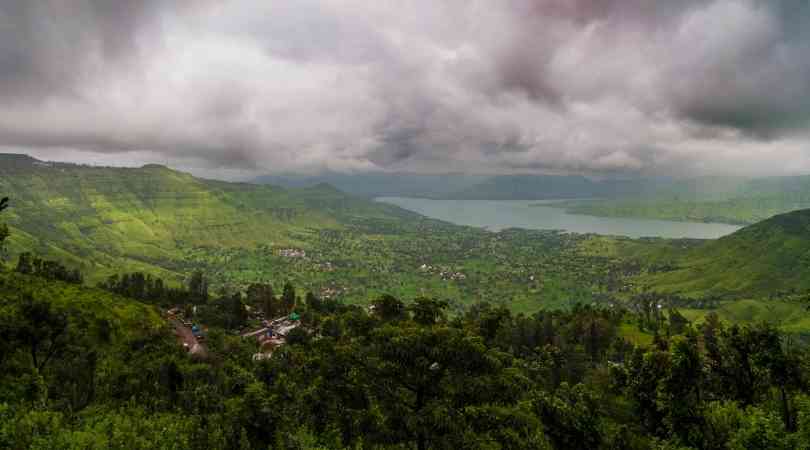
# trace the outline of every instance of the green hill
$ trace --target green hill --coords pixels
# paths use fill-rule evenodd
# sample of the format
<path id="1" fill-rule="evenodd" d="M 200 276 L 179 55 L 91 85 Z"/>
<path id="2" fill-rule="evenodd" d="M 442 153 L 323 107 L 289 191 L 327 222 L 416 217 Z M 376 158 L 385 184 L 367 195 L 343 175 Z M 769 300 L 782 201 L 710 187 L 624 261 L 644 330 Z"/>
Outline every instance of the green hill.
<path id="1" fill-rule="evenodd" d="M 183 252 L 196 248 L 252 248 L 260 244 L 279 245 L 294 243 L 296 234 L 313 229 L 339 229 L 356 217 L 410 219 L 417 216 L 395 207 L 351 197 L 325 184 L 298 190 L 287 190 L 272 186 L 205 180 L 158 165 L 149 165 L 139 168 L 93 167 L 60 163 L 46 163 L 24 155 L 0 155 L 0 193 L 11 197 L 11 206 L 4 214 L 4 221 L 10 225 L 12 233 L 9 243 L 10 255 L 24 251 L 32 251 L 80 269 L 94 279 L 124 271 L 140 270 L 155 273 L 169 279 L 177 279 L 188 269 Z"/>
<path id="2" fill-rule="evenodd" d="M 709 295 L 758 297 L 780 292 L 810 290 L 810 210 L 801 210 L 776 216 L 719 239 L 686 251 L 676 259 L 677 270 L 646 276 L 644 282 L 655 290 L 667 292 L 678 292 L 696 296 Z"/>
<path id="3" fill-rule="evenodd" d="M 0 270 L 0 317 L 5 319 L 13 316 L 8 313 L 21 306 L 27 299 L 45 302 L 56 312 L 67 312 L 71 321 L 84 332 L 92 336 L 97 336 L 103 323 L 110 336 L 105 340 L 114 343 L 123 342 L 163 333 L 168 326 L 155 307 L 99 289 Z"/>
<path id="4" fill-rule="evenodd" d="M 642 179 L 616 179 L 594 180 L 583 176 L 571 175 L 501 175 L 492 177 L 462 190 L 446 195 L 444 198 L 472 200 L 542 200 L 547 199 L 610 198 L 636 195 L 640 192 L 644 192 L 650 186 L 668 182 L 664 180 Z"/>
<path id="5" fill-rule="evenodd" d="M 755 223 L 775 215 L 810 207 L 810 176 L 746 178 L 738 177 L 703 177 L 668 183 L 654 183 L 636 193 L 619 198 L 594 201 L 575 201 L 564 204 L 569 212 L 591 215 L 615 217 L 636 217 L 671 220 L 726 223 L 743 225 Z"/>
<path id="6" fill-rule="evenodd" d="M 490 177 L 486 175 L 475 175 L 459 173 L 435 174 L 421 174 L 398 172 L 392 173 L 380 172 L 341 173 L 328 171 L 317 175 L 294 174 L 296 173 L 266 175 L 255 178 L 253 182 L 259 184 L 270 184 L 290 188 L 300 188 L 309 187 L 323 183 L 327 183 L 336 187 L 342 191 L 350 194 L 369 198 L 387 196 L 418 197 L 425 197 L 429 198 L 440 197 L 465 189 Z"/>

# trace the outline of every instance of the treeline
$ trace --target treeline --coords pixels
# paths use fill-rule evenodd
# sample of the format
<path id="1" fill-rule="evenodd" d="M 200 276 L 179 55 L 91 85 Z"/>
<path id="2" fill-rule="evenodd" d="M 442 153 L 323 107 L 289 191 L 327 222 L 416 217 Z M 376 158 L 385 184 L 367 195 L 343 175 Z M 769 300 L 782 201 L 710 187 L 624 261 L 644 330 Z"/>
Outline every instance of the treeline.
<path id="1" fill-rule="evenodd" d="M 35 256 L 28 252 L 24 252 L 19 255 L 17 264 L 15 270 L 22 274 L 31 275 L 51 280 L 56 280 L 76 284 L 82 284 L 84 280 L 82 273 L 77 269 L 69 269 L 61 263 L 57 261 L 43 259 Z"/>
<path id="2" fill-rule="evenodd" d="M 477 303 L 462 315 L 448 317 L 446 302 L 421 297 L 407 303 L 388 295 L 377 298 L 368 309 L 309 296 L 295 304 L 304 326 L 266 361 L 252 361 L 256 343 L 211 328 L 206 361 L 182 353 L 172 336 L 134 336 L 109 348 L 88 337 L 77 314 L 55 313 L 37 299 L 14 309 L 13 316 L 1 316 L 0 329 L 4 336 L 0 372 L 5 377 L 0 399 L 0 447 L 27 448 L 355 449 L 360 448 L 403 449 L 688 449 L 808 448 L 810 433 L 810 397 L 807 393 L 809 354 L 771 326 L 725 326 L 711 314 L 700 327 L 687 323 L 680 335 L 659 334 L 651 346 L 636 346 L 623 337 L 622 328 L 636 317 L 618 308 L 577 307 L 569 311 L 544 311 L 531 315 L 513 314 L 506 308 Z M 280 298 L 254 286 L 242 299 Z M 52 354 L 45 364 L 39 355 Z"/>
<path id="3" fill-rule="evenodd" d="M 5 240 L 10 234 L 8 227 L 5 223 L 0 223 L 0 255 L 4 250 L 4 244 Z M 9 197 L 3 197 L 0 201 L 0 212 L 8 208 L 9 201 Z"/>
<path id="4" fill-rule="evenodd" d="M 192 303 L 190 304 L 204 303 L 208 301 L 208 284 L 207 280 L 202 272 L 197 271 L 189 279 L 188 286 L 178 287 L 171 287 L 161 278 L 140 272 L 128 273 L 120 275 L 112 275 L 98 285 L 101 288 L 117 294 L 140 300 L 148 303 L 164 305 Z"/>
<path id="5" fill-rule="evenodd" d="M 288 282 L 284 284 L 281 295 L 277 295 L 272 285 L 268 283 L 252 283 L 243 291 L 238 290 L 232 291 L 223 287 L 215 294 L 209 293 L 209 280 L 202 271 L 196 271 L 189 278 L 185 286 L 171 288 L 163 279 L 139 272 L 110 276 L 106 281 L 99 283 L 99 287 L 114 293 L 165 307 L 180 307 L 188 317 L 193 316 L 199 321 L 207 325 L 219 327 L 230 330 L 238 330 L 245 326 L 248 320 L 250 311 L 269 319 L 288 314 L 293 311 L 299 299 L 292 284 Z M 304 300 L 309 304 L 315 302 L 313 294 L 308 294 Z"/>
<path id="6" fill-rule="evenodd" d="M 35 256 L 28 252 L 24 252 L 18 256 L 18 261 L 15 270 L 20 273 L 39 277 L 51 280 L 56 280 L 76 284 L 82 284 L 84 280 L 81 272 L 77 269 L 69 269 L 62 264 L 56 261 L 43 259 Z M 4 247 L 5 241 L 10 235 L 9 227 L 4 223 L 0 222 L 0 256 L 5 251 Z M 3 197 L 0 201 L 0 213 L 9 207 L 9 197 Z"/>
<path id="7" fill-rule="evenodd" d="M 101 291 L 88 291 L 93 300 L 72 302 L 82 287 L 63 285 L 57 270 L 28 256 L 20 274 L 0 274 L 0 448 L 31 449 L 187 448 L 192 449 L 606 449 L 810 449 L 810 353 L 769 324 L 727 326 L 711 313 L 699 327 L 671 311 L 655 296 L 636 297 L 632 312 L 617 306 L 601 308 L 580 305 L 566 311 L 543 311 L 530 315 L 514 314 L 507 308 L 478 302 L 461 314 L 448 316 L 447 302 L 423 297 L 406 302 L 386 294 L 374 300 L 368 308 L 319 299 L 310 293 L 301 300 L 288 282 L 279 297 L 270 284 L 254 284 L 244 291 L 210 293 L 205 275 L 196 272 L 184 288 L 167 288 L 164 281 L 135 273 L 111 278 L 101 287 L 148 303 L 175 303 L 195 308 L 209 328 L 206 359 L 186 354 L 166 324 L 151 325 L 129 318 L 130 328 L 122 328 L 123 317 L 142 315 L 151 308 L 116 296 L 99 309 Z M 257 343 L 225 332 L 240 327 L 248 306 L 271 316 L 295 310 L 303 323 L 269 359 L 254 361 Z M 638 345 L 627 339 L 625 328 L 635 323 L 656 333 L 652 345 Z"/>

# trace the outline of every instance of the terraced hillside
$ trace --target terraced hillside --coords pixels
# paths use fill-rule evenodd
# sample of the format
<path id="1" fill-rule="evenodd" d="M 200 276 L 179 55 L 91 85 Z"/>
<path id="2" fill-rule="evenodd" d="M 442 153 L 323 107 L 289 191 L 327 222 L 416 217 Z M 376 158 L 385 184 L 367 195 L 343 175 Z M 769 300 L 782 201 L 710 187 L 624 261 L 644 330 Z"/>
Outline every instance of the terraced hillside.
<path id="1" fill-rule="evenodd" d="M 23 251 L 33 251 L 77 267 L 94 279 L 125 270 L 142 270 L 176 278 L 187 269 L 182 253 L 190 248 L 251 248 L 261 244 L 278 245 L 295 243 L 297 233 L 310 229 L 339 229 L 354 217 L 407 219 L 417 216 L 394 207 L 352 198 L 328 186 L 322 185 L 300 190 L 285 190 L 278 187 L 204 180 L 157 165 L 149 165 L 139 168 L 107 168 L 58 163 L 46 163 L 24 155 L 0 155 L 0 192 L 11 197 L 12 202 L 5 218 L 12 230 L 9 248 L 11 255 Z"/>

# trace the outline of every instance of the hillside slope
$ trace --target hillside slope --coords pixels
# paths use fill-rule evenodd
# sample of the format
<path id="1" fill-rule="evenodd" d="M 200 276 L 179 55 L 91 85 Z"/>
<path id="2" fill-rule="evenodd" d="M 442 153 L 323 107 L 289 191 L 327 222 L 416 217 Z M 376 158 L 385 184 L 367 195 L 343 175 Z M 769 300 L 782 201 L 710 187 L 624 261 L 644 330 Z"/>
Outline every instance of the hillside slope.
<path id="1" fill-rule="evenodd" d="M 648 276 L 643 281 L 653 289 L 666 292 L 677 292 L 693 295 L 747 296 L 754 297 L 789 291 L 802 291 L 810 289 L 810 209 L 807 209 L 779 215 L 742 229 L 732 234 L 687 251 L 676 260 L 677 270 Z"/>
<path id="2" fill-rule="evenodd" d="M 0 316 L 4 317 L 15 308 L 19 308 L 27 299 L 46 302 L 56 311 L 69 313 L 68 315 L 84 333 L 94 336 L 99 333 L 102 326 L 108 330 L 109 340 L 115 343 L 166 333 L 168 326 L 155 307 L 99 289 L 0 270 Z"/>
<path id="3" fill-rule="evenodd" d="M 253 182 L 259 184 L 268 184 L 280 186 L 287 188 L 303 188 L 325 183 L 335 186 L 342 191 L 350 194 L 369 198 L 385 196 L 392 196 L 430 198 L 441 197 L 467 188 L 490 177 L 483 175 L 470 175 L 457 173 L 439 174 L 389 173 L 379 172 L 357 173 L 352 174 L 331 172 L 326 172 L 318 175 L 286 174 L 265 175 L 255 178 Z"/>
<path id="4" fill-rule="evenodd" d="M 4 219 L 13 229 L 9 245 L 12 256 L 22 251 L 33 251 L 81 269 L 93 279 L 126 270 L 145 270 L 172 279 L 187 271 L 182 252 L 195 248 L 250 248 L 261 244 L 274 245 L 295 242 L 295 234 L 310 229 L 339 229 L 354 217 L 387 217 L 408 218 L 417 216 L 392 206 L 353 198 L 329 186 L 322 185 L 300 190 L 285 190 L 278 187 L 205 180 L 155 165 L 133 168 L 90 167 L 71 164 L 47 163 L 22 155 L 0 155 L 0 193 L 13 199 Z"/>
<path id="5" fill-rule="evenodd" d="M 665 180 L 653 180 L 643 179 L 625 180 L 621 179 L 593 180 L 583 176 L 565 175 L 498 175 L 462 190 L 446 195 L 445 198 L 472 200 L 531 200 L 593 198 L 593 197 L 608 198 L 631 195 L 635 195 L 645 190 L 646 186 L 656 183 L 663 183 Z"/>
<path id="6" fill-rule="evenodd" d="M 654 185 L 649 189 L 622 198 L 594 201 L 578 201 L 565 204 L 569 212 L 591 215 L 615 217 L 638 217 L 655 219 L 729 223 L 741 225 L 752 224 L 776 215 L 810 207 L 810 176 L 793 176 L 789 177 L 770 177 L 750 179 L 738 177 L 703 177 L 685 180 L 670 184 Z"/>

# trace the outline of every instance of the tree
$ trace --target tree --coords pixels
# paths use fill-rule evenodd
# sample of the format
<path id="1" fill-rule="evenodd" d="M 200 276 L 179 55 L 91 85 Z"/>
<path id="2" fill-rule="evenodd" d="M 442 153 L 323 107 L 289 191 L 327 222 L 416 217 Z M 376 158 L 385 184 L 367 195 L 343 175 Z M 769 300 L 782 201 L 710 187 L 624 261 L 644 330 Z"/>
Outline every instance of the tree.
<path id="1" fill-rule="evenodd" d="M 313 293 L 310 290 L 305 296 L 305 303 L 308 309 L 319 313 L 324 312 L 324 302 Z"/>
<path id="2" fill-rule="evenodd" d="M 295 306 L 296 302 L 296 295 L 295 290 L 293 286 L 290 282 L 286 282 L 283 288 L 283 291 L 281 301 L 284 309 L 287 313 L 293 310 Z"/>
<path id="3" fill-rule="evenodd" d="M 685 330 L 689 323 L 688 319 L 687 319 L 675 308 L 670 308 L 668 312 L 669 330 L 669 334 L 672 335 L 682 334 Z"/>
<path id="4" fill-rule="evenodd" d="M 275 296 L 274 290 L 270 284 L 254 283 L 248 287 L 246 292 L 247 300 L 246 298 L 247 303 L 262 310 L 267 318 L 272 318 L 279 314 L 280 309 Z"/>
<path id="5" fill-rule="evenodd" d="M 669 375 L 670 361 L 670 353 L 659 349 L 653 349 L 645 353 L 640 350 L 636 350 L 628 363 L 627 394 L 634 401 L 637 414 L 646 430 L 653 435 L 661 436 L 665 435 L 663 427 L 665 416 L 660 407 L 658 400 L 658 390 L 660 383 Z"/>
<path id="6" fill-rule="evenodd" d="M 21 309 L 21 321 L 17 335 L 23 346 L 28 347 L 32 365 L 36 370 L 41 372 L 58 352 L 64 348 L 67 342 L 66 336 L 68 328 L 68 321 L 64 314 L 54 311 L 49 302 L 34 299 L 28 296 L 23 302 Z"/>
<path id="7" fill-rule="evenodd" d="M 758 363 L 767 368 L 769 380 L 779 393 L 782 417 L 785 429 L 789 432 L 795 432 L 797 428 L 797 418 L 793 411 L 792 392 L 802 387 L 802 374 L 800 358 L 796 351 L 795 345 L 791 339 L 783 340 L 778 331 L 769 326 L 764 326 L 762 330 L 761 341 L 763 349 L 758 358 Z"/>
<path id="8" fill-rule="evenodd" d="M 712 374 L 719 382 L 717 386 L 721 394 L 735 400 L 740 401 L 743 407 L 753 405 L 762 391 L 762 384 L 768 380 L 758 376 L 758 354 L 761 349 L 762 340 L 764 336 L 758 331 L 748 326 L 742 327 L 735 325 L 723 331 L 719 343 L 719 351 L 715 356 L 719 359 L 710 363 Z"/>
<path id="9" fill-rule="evenodd" d="M 390 321 L 404 319 L 406 315 L 406 310 L 405 306 L 401 301 L 390 295 L 386 294 L 378 298 L 372 302 L 373 313 L 376 317 L 385 321 Z"/>
<path id="10" fill-rule="evenodd" d="M 301 327 L 297 327 L 289 331 L 286 337 L 288 344 L 293 345 L 301 345 L 305 344 L 309 341 L 310 337 L 308 333 Z"/>
<path id="11" fill-rule="evenodd" d="M 481 442 L 511 439 L 503 444 L 504 448 L 522 448 L 516 443 L 532 448 L 534 434 L 539 426 L 534 419 L 517 411 L 517 403 L 527 387 L 527 380 L 508 368 L 509 358 L 504 354 L 489 350 L 480 337 L 468 335 L 461 330 L 444 327 L 406 327 L 390 322 L 374 332 L 366 361 L 370 364 L 366 373 L 374 395 L 378 399 L 384 430 L 377 438 L 383 440 L 380 444 L 410 444 L 421 450 L 429 448 L 478 448 Z"/>
<path id="12" fill-rule="evenodd" d="M 28 252 L 22 252 L 18 257 L 18 262 L 16 268 L 16 272 L 24 274 L 33 274 L 33 265 L 31 259 L 31 254 Z"/>
<path id="13" fill-rule="evenodd" d="M 209 297 L 208 290 L 208 281 L 202 271 L 195 271 L 190 278 L 188 285 L 189 292 L 193 303 L 206 303 Z"/>
<path id="14" fill-rule="evenodd" d="M 659 402 L 667 414 L 666 421 L 671 433 L 679 438 L 682 444 L 698 447 L 704 441 L 701 408 L 701 387 L 703 383 L 703 362 L 698 347 L 698 340 L 696 334 L 691 334 L 684 340 L 677 341 L 672 348 L 669 373 L 661 382 L 659 393 L 660 397 Z"/>
<path id="15" fill-rule="evenodd" d="M 7 225 L 3 223 L 0 223 L 0 252 L 2 252 L 4 247 L 4 242 L 6 238 L 10 235 Z M 3 197 L 5 198 L 0 199 L 0 213 L 7 208 L 9 199 L 8 197 Z"/>
<path id="16" fill-rule="evenodd" d="M 4 240 L 10 236 L 10 232 L 6 224 L 2 223 L 0 223 L 0 251 L 4 251 Z"/>
<path id="17" fill-rule="evenodd" d="M 237 292 L 230 296 L 229 303 L 229 328 L 242 328 L 246 323 L 248 316 L 247 311 L 240 292 Z"/>
<path id="18" fill-rule="evenodd" d="M 424 325 L 432 325 L 445 318 L 445 310 L 449 304 L 445 301 L 425 298 L 417 298 L 409 308 L 413 315 L 413 320 L 418 323 Z"/>
<path id="19" fill-rule="evenodd" d="M 554 448 L 579 449 L 591 449 L 600 448 L 602 437 L 600 431 L 599 409 L 597 397 L 580 384 L 572 387 L 564 383 L 553 393 L 540 393 L 533 402 L 535 410 L 545 427 L 546 432 L 552 443 Z"/>

